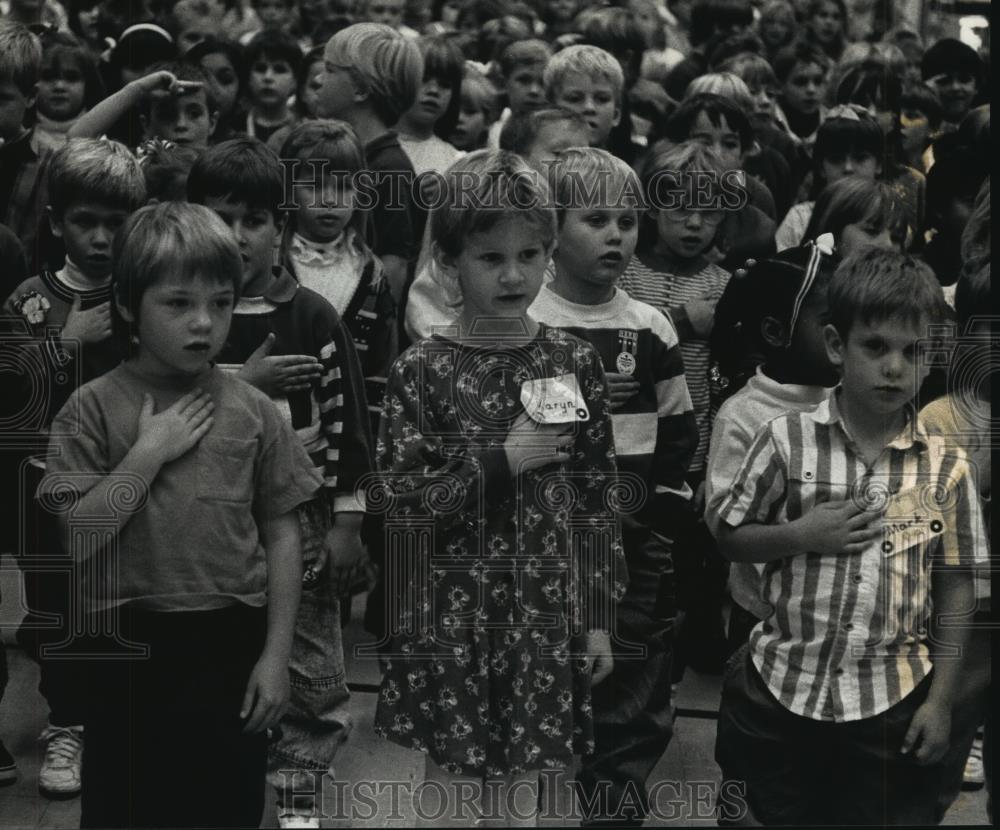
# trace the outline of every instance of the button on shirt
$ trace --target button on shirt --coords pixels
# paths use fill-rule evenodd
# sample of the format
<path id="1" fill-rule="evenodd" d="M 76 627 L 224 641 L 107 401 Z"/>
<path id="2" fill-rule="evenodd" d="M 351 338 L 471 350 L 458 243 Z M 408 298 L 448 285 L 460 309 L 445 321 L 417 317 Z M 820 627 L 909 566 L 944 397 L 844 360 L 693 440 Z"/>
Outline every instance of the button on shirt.
<path id="1" fill-rule="evenodd" d="M 764 576 L 764 598 L 775 608 L 772 615 L 750 635 L 753 662 L 774 696 L 791 712 L 814 719 L 844 722 L 875 716 L 906 697 L 933 667 L 925 637 L 930 616 L 930 567 L 968 567 L 988 562 L 986 535 L 967 458 L 961 449 L 946 444 L 942 436 L 929 435 L 919 419 L 909 415 L 906 426 L 869 468 L 844 426 L 834 391 L 813 410 L 780 416 L 767 424 L 758 434 L 718 513 L 721 520 L 734 527 L 747 523 L 779 524 L 796 520 L 820 503 L 853 498 L 861 506 L 884 511 L 884 534 L 859 555 L 802 554 L 767 563 Z"/>

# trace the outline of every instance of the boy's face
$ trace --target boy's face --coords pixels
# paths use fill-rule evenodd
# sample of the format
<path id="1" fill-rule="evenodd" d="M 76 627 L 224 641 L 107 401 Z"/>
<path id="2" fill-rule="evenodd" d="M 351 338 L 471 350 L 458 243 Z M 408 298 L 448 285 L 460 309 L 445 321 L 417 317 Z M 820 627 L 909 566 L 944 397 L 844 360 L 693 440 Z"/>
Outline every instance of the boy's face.
<path id="1" fill-rule="evenodd" d="M 824 180 L 828 185 L 841 180 L 849 176 L 859 176 L 873 181 L 882 169 L 878 159 L 869 152 L 859 149 L 853 149 L 848 152 L 831 154 L 821 160 L 820 165 Z"/>
<path id="2" fill-rule="evenodd" d="M 159 137 L 183 146 L 190 146 L 197 149 L 206 149 L 218 118 L 218 113 L 209 111 L 204 90 L 200 89 L 189 93 L 168 99 L 153 101 L 148 118 L 142 118 L 148 137 Z"/>
<path id="3" fill-rule="evenodd" d="M 743 159 L 743 150 L 739 133 L 729 126 L 724 116 L 719 115 L 719 125 L 714 125 L 706 112 L 702 111 L 698 115 L 692 125 L 689 139 L 712 149 L 718 154 L 725 164 L 727 169 L 738 169 L 742 167 Z"/>
<path id="4" fill-rule="evenodd" d="M 701 255 L 711 247 L 725 215 L 724 210 L 696 210 L 685 208 L 677 209 L 659 209 L 655 211 L 658 243 L 665 248 L 675 257 L 682 260 L 692 260 Z"/>
<path id="5" fill-rule="evenodd" d="M 600 78 L 579 74 L 569 73 L 563 80 L 561 86 L 554 91 L 554 104 L 581 115 L 587 123 L 590 130 L 590 147 L 606 147 L 611 130 L 619 123 L 620 114 L 614 89 L 609 81 Z"/>
<path id="6" fill-rule="evenodd" d="M 111 247 L 115 233 L 128 218 L 128 211 L 98 202 L 78 202 L 70 205 L 60 218 L 50 214 L 50 225 L 54 236 L 63 240 L 67 257 L 80 269 L 87 278 L 97 284 L 103 284 L 110 275 L 112 266 Z"/>
<path id="7" fill-rule="evenodd" d="M 928 79 L 927 83 L 937 92 L 945 118 L 949 122 L 956 123 L 960 121 L 969 110 L 976 92 L 976 81 L 974 76 L 967 72 L 954 71 L 942 74 Z"/>
<path id="8" fill-rule="evenodd" d="M 370 22 L 384 24 L 396 29 L 402 24 L 407 0 L 370 0 L 368 7 L 368 18 Z"/>
<path id="9" fill-rule="evenodd" d="M 825 327 L 825 333 L 828 355 L 831 363 L 840 368 L 844 394 L 856 410 L 877 417 L 892 417 L 901 411 L 906 404 L 913 400 L 929 369 L 923 366 L 919 356 L 921 339 L 926 338 L 927 320 L 918 325 L 897 318 L 869 322 L 855 321 L 845 342 L 832 324 Z"/>
<path id="10" fill-rule="evenodd" d="M 183 55 L 197 44 L 219 35 L 219 28 L 212 20 L 201 20 L 192 23 L 186 27 L 177 36 L 177 49 L 179 54 Z"/>
<path id="11" fill-rule="evenodd" d="M 638 236 L 638 213 L 635 206 L 624 206 L 618 208 L 568 209 L 565 213 L 554 258 L 560 280 L 567 280 L 569 284 L 580 283 L 581 287 L 608 288 L 609 295 L 634 254 Z"/>
<path id="12" fill-rule="evenodd" d="M 24 129 L 23 124 L 25 113 L 35 101 L 34 96 L 29 97 L 24 94 L 12 80 L 0 80 L 0 139 L 10 141 L 19 137 Z"/>
<path id="13" fill-rule="evenodd" d="M 243 264 L 244 271 L 243 292 L 248 296 L 260 296 L 272 278 L 274 251 L 280 231 L 270 210 L 231 200 L 227 197 L 212 196 L 205 199 L 205 205 L 219 215 L 236 236 Z"/>
<path id="14" fill-rule="evenodd" d="M 799 63 L 794 66 L 783 87 L 783 97 L 785 105 L 791 109 L 804 115 L 815 115 L 819 110 L 825 90 L 826 74 L 822 67 L 816 64 L 805 64 Z"/>
<path id="15" fill-rule="evenodd" d="M 900 131 L 904 152 L 908 154 L 915 153 L 922 153 L 926 148 L 930 139 L 931 130 L 929 121 L 926 115 L 918 109 L 910 107 L 902 110 L 899 121 Z"/>
<path id="16" fill-rule="evenodd" d="M 761 38 L 764 42 L 766 46 L 773 49 L 787 42 L 792 30 L 792 27 L 789 21 L 783 17 L 772 16 L 761 21 L 760 26 L 760 30 Z"/>
<path id="17" fill-rule="evenodd" d="M 273 30 L 281 29 L 288 19 L 288 9 L 285 4 L 284 0 L 258 0 L 255 8 L 258 16 L 264 29 Z"/>
<path id="18" fill-rule="evenodd" d="M 359 102 L 360 91 L 354 78 L 345 63 L 345 58 L 332 49 L 328 42 L 324 55 L 324 69 L 318 80 L 319 86 L 316 92 L 315 104 L 316 114 L 321 118 L 337 118 L 349 120 L 348 115 Z"/>
<path id="19" fill-rule="evenodd" d="M 302 104 L 307 112 L 316 115 L 318 98 L 323 89 L 322 76 L 325 71 L 322 61 L 314 61 L 308 71 L 306 81 L 302 90 Z"/>
<path id="20" fill-rule="evenodd" d="M 543 124 L 539 131 L 526 156 L 527 162 L 537 170 L 544 171 L 557 159 L 558 155 L 568 149 L 575 147 L 588 147 L 590 139 L 590 132 L 567 121 L 554 121 Z"/>
<path id="21" fill-rule="evenodd" d="M 221 351 L 229 331 L 234 303 L 233 285 L 200 276 L 192 277 L 185 274 L 177 274 L 158 280 L 146 290 L 140 301 L 137 327 L 140 345 L 136 362 L 144 373 L 160 377 L 196 377 L 209 368 L 211 360 Z M 119 304 L 119 310 L 127 321 L 135 318 Z"/>
<path id="22" fill-rule="evenodd" d="M 296 86 L 296 78 L 291 66 L 287 61 L 261 57 L 252 65 L 249 75 L 249 94 L 254 105 L 266 109 L 277 109 L 287 104 L 288 99 L 294 94 Z"/>
<path id="23" fill-rule="evenodd" d="M 572 20 L 576 13 L 578 4 L 576 0 L 548 0 L 548 8 L 550 16 L 555 22 L 568 22 Z"/>
<path id="24" fill-rule="evenodd" d="M 501 220 L 490 230 L 469 235 L 465 240 L 463 249 L 457 257 L 450 257 L 439 252 L 438 260 L 445 273 L 459 284 L 463 300 L 463 313 L 468 320 L 494 318 L 523 318 L 540 289 L 551 252 L 551 244 L 547 245 L 540 228 L 515 215 Z"/>
<path id="25" fill-rule="evenodd" d="M 531 65 L 520 66 L 512 72 L 505 85 L 510 109 L 515 114 L 521 114 L 541 108 L 545 103 L 544 89 L 542 81 L 544 64 L 539 63 Z"/>

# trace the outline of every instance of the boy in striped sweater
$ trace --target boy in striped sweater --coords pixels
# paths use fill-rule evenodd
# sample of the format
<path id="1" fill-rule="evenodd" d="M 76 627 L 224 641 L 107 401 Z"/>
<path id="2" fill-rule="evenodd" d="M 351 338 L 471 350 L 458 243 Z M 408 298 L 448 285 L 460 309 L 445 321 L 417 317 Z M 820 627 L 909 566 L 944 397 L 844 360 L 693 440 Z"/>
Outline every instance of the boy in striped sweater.
<path id="1" fill-rule="evenodd" d="M 641 188 L 631 168 L 608 152 L 598 149 L 565 150 L 552 171 L 560 217 L 559 245 L 554 257 L 555 279 L 542 288 L 529 312 L 539 322 L 564 329 L 590 342 L 602 357 L 609 386 L 616 453 L 623 493 L 629 494 L 620 505 L 629 578 L 628 592 L 617 606 L 614 673 L 593 691 L 596 752 L 585 758 L 578 780 L 585 824 L 610 822 L 638 826 L 649 813 L 646 780 L 668 745 L 672 732 L 670 701 L 671 634 L 674 600 L 671 536 L 675 518 L 686 509 L 692 494 L 684 479 L 699 438 L 675 329 L 665 314 L 630 297 L 616 286 L 636 247 Z"/>
<path id="2" fill-rule="evenodd" d="M 868 247 L 844 261 L 832 278 L 828 292 L 830 324 L 825 326 L 826 350 L 842 381 L 816 408 L 778 416 L 760 429 L 718 510 L 720 548 L 733 561 L 766 563 L 762 595 L 774 611 L 751 633 L 747 652 L 732 661 L 723 688 L 716 747 L 727 795 L 743 790 L 740 798 L 720 802 L 720 824 L 745 819 L 746 806 L 763 825 L 931 825 L 940 823 L 947 805 L 942 793 L 958 790 L 972 733 L 962 735 L 955 707 L 960 687 L 966 681 L 974 570 L 989 562 L 987 540 L 974 479 L 965 451 L 928 431 L 912 402 L 928 370 L 921 354 L 929 325 L 944 319 L 944 303 L 938 283 L 926 265 L 896 252 Z M 965 753 L 947 751 L 952 743 L 964 742 Z"/>
<path id="3" fill-rule="evenodd" d="M 373 450 L 362 371 L 351 335 L 327 299 L 301 285 L 285 268 L 271 265 L 279 236 L 285 172 L 277 155 L 257 138 L 235 138 L 207 150 L 194 165 L 188 179 L 188 200 L 205 205 L 219 214 L 236 235 L 244 265 L 244 281 L 225 346 L 216 359 L 236 371 L 240 377 L 268 394 L 291 423 L 324 481 L 323 495 L 299 509 L 305 570 L 290 667 L 292 686 L 290 709 L 281 722 L 282 737 L 271 747 L 268 781 L 277 788 L 280 826 L 320 826 L 314 800 L 298 791 L 318 790 L 338 745 L 346 738 L 351 724 L 344 707 L 349 696 L 346 685 L 338 596 L 342 585 L 353 579 L 352 568 L 364 560 L 361 529 L 365 506 L 355 494 L 356 483 L 373 468 Z M 294 799 L 292 777 L 298 775 Z"/>

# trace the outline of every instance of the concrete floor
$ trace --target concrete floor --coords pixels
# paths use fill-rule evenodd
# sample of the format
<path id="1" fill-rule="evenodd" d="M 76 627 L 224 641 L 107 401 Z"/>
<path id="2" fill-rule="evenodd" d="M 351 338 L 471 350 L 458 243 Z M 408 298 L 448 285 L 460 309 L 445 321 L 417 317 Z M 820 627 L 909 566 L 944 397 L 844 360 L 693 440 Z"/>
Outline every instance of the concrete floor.
<path id="1" fill-rule="evenodd" d="M 417 813 L 411 794 L 423 779 L 423 756 L 377 738 L 372 729 L 379 670 L 373 661 L 358 661 L 348 655 L 348 678 L 356 688 L 350 704 L 355 729 L 334 763 L 335 774 L 326 782 L 322 807 L 324 827 L 343 828 L 410 827 L 417 822 Z M 650 779 L 660 783 L 659 815 L 650 818 L 645 826 L 715 826 L 712 806 L 720 772 L 714 762 L 715 714 L 719 698 L 719 679 L 688 672 L 677 696 L 680 713 L 671 745 Z M 0 708 L 0 736 L 17 761 L 20 775 L 16 783 L 0 790 L 0 828 L 11 830 L 38 828 L 76 828 L 79 820 L 79 799 L 60 802 L 41 798 L 36 787 L 40 760 L 37 737 L 46 724 L 47 709 L 37 690 L 37 669 L 17 648 L 9 648 L 11 680 Z M 961 794 L 946 818 L 946 825 L 987 825 L 985 790 Z M 540 824 L 553 827 L 578 824 L 573 801 L 565 792 L 565 782 L 557 787 Z M 344 633 L 349 648 L 366 640 L 360 625 L 360 604 L 356 603 L 353 620 Z M 263 827 L 277 826 L 273 808 L 268 808 Z M 436 806 L 431 799 L 422 802 L 424 815 L 433 815 Z"/>

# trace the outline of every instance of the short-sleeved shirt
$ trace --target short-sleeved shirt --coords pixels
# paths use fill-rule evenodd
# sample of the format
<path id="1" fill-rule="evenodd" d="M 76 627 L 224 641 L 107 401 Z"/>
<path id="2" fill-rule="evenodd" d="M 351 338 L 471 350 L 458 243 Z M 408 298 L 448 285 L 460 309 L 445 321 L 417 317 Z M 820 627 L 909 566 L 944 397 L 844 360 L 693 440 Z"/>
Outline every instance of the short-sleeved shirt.
<path id="1" fill-rule="evenodd" d="M 91 612 L 127 603 L 150 610 L 209 610 L 239 603 L 260 607 L 266 603 L 267 566 L 258 528 L 263 521 L 283 515 L 312 498 L 322 482 L 297 437 L 265 394 L 215 367 L 199 385 L 212 397 L 214 424 L 193 449 L 163 467 L 148 487 L 124 477 L 119 495 L 123 506 L 145 499 L 117 535 L 117 543 L 103 567 L 82 568 L 84 608 Z M 160 412 L 175 395 L 166 397 L 125 363 L 79 389 L 55 419 L 51 430 L 48 472 L 39 489 L 39 495 L 66 492 L 85 494 L 119 466 L 137 440 L 139 416 L 145 394 L 160 395 Z M 106 567 L 113 562 L 116 571 L 113 582 Z M 72 540 L 74 516 L 69 521 Z M 86 557 L 72 550 L 78 560 Z"/>
<path id="2" fill-rule="evenodd" d="M 848 433 L 838 407 L 837 390 L 832 390 L 826 400 L 814 409 L 774 418 L 758 433 L 718 513 L 721 520 L 734 527 L 747 523 L 776 524 L 794 521 L 821 503 L 852 498 L 862 507 L 884 510 L 884 535 L 859 554 L 837 555 L 807 553 L 769 562 L 765 568 L 763 596 L 775 610 L 749 637 L 752 661 L 776 699 L 794 713 L 817 720 L 844 722 L 877 716 L 907 696 L 933 668 L 927 640 L 931 608 L 931 570 L 943 567 L 971 568 L 985 564 L 989 557 L 982 513 L 966 453 L 927 431 L 918 417 L 911 413 L 903 430 L 869 467 Z"/>

